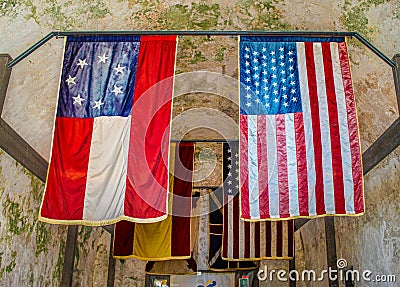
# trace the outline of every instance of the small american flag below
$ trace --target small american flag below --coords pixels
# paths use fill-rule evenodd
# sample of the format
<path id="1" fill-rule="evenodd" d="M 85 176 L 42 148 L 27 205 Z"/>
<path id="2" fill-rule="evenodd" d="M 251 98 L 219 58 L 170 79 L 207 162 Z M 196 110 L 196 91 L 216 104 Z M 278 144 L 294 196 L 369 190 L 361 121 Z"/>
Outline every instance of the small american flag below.
<path id="1" fill-rule="evenodd" d="M 240 210 L 238 188 L 235 184 L 232 188 L 229 175 L 237 166 L 235 154 L 238 152 L 238 143 L 231 142 L 223 144 L 223 150 L 224 192 L 223 199 L 223 240 L 222 257 L 224 260 L 243 261 L 267 259 L 291 259 L 293 256 L 293 220 L 279 221 L 247 222 L 240 219 Z"/>
<path id="2" fill-rule="evenodd" d="M 242 218 L 249 220 L 259 220 L 273 218 L 311 217 L 328 214 L 352 215 L 363 213 L 364 209 L 361 157 L 356 113 L 349 62 L 346 45 L 343 38 L 241 37 L 240 45 L 240 175 Z"/>

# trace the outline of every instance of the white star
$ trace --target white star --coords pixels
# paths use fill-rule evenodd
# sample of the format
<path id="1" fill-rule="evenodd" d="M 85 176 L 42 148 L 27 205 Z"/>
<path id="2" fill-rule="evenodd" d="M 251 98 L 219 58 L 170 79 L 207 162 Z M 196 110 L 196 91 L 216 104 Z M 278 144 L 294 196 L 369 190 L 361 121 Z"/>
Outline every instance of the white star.
<path id="1" fill-rule="evenodd" d="M 248 101 L 246 104 L 247 107 L 250 107 L 251 105 L 250 101 L 249 103 Z"/>
<path id="2" fill-rule="evenodd" d="M 288 62 L 289 61 L 291 63 L 295 60 L 293 58 L 289 58 Z"/>
<path id="3" fill-rule="evenodd" d="M 263 81 L 264 83 L 268 83 L 268 79 L 266 78 L 264 78 Z"/>
<path id="4" fill-rule="evenodd" d="M 246 74 L 250 74 L 250 70 L 248 69 L 244 72 L 246 72 Z"/>
<path id="5" fill-rule="evenodd" d="M 228 149 L 228 153 L 231 153 L 233 151 L 230 149 Z"/>
<path id="6" fill-rule="evenodd" d="M 227 182 L 229 186 L 230 185 L 232 184 L 232 181 L 231 180 Z"/>
<path id="7" fill-rule="evenodd" d="M 123 70 L 124 69 L 126 68 L 122 66 L 118 63 L 118 66 L 115 68 L 112 69 L 116 70 L 116 74 L 120 74 L 119 73 L 123 74 L 124 73 Z"/>
<path id="8" fill-rule="evenodd" d="M 106 63 L 106 60 L 110 57 L 107 57 L 105 53 L 101 56 L 98 56 L 99 60 L 98 63 Z"/>
<path id="9" fill-rule="evenodd" d="M 265 88 L 264 86 L 264 91 L 268 91 L 269 89 L 270 88 L 266 86 Z"/>
<path id="10" fill-rule="evenodd" d="M 271 55 L 275 55 L 275 51 L 271 51 L 270 54 Z"/>
<path id="11" fill-rule="evenodd" d="M 264 71 L 263 69 L 262 74 L 267 75 L 268 73 L 265 69 Z M 265 78 L 264 81 L 266 80 Z"/>
<path id="12" fill-rule="evenodd" d="M 294 74 L 290 74 L 290 78 L 293 78 L 294 76 Z"/>
<path id="13" fill-rule="evenodd" d="M 258 79 L 256 78 L 259 78 L 259 76 L 260 75 L 256 74 L 255 73 L 254 78 Z"/>
<path id="14" fill-rule="evenodd" d="M 259 90 L 256 90 L 255 92 L 258 96 L 260 92 L 259 91 Z"/>
<path id="15" fill-rule="evenodd" d="M 291 91 L 292 94 L 296 93 L 296 91 L 297 90 L 293 89 Z"/>
<path id="16" fill-rule="evenodd" d="M 246 98 L 250 98 L 249 99 L 252 97 L 250 96 L 252 95 L 248 94 L 247 93 Z"/>
<path id="17" fill-rule="evenodd" d="M 230 171 L 227 176 L 230 177 L 232 176 L 232 173 Z"/>
<path id="18" fill-rule="evenodd" d="M 233 159 L 230 157 L 228 157 L 227 160 L 230 161 Z"/>
<path id="19" fill-rule="evenodd" d="M 277 95 L 278 93 L 277 89 L 276 91 L 275 89 L 273 92 L 274 95 Z"/>
<path id="20" fill-rule="evenodd" d="M 239 173 L 239 169 L 236 169 L 235 172 L 238 173 Z M 237 178 L 236 177 L 236 179 L 237 179 Z"/>
<path id="21" fill-rule="evenodd" d="M 297 100 L 296 96 L 295 98 L 294 96 L 292 99 L 293 102 L 296 102 Z"/>
<path id="22" fill-rule="evenodd" d="M 295 81 L 291 81 L 290 83 L 291 85 L 295 85 Z"/>
<path id="23" fill-rule="evenodd" d="M 88 64 L 86 61 L 86 57 L 84 60 L 78 59 L 79 63 L 76 65 L 81 66 L 79 67 L 83 69 L 85 65 L 86 67 Z"/>
<path id="24" fill-rule="evenodd" d="M 281 62 L 280 65 L 281 67 L 285 66 L 284 62 Z"/>
<path id="25" fill-rule="evenodd" d="M 286 107 L 288 107 L 288 103 L 286 102 L 285 102 L 282 104 Z"/>
<path id="26" fill-rule="evenodd" d="M 253 53 L 254 56 L 257 56 L 258 54 L 257 50 L 256 52 L 255 50 Z"/>
<path id="27" fill-rule="evenodd" d="M 278 103 L 279 102 L 278 98 L 275 98 L 274 101 L 276 103 Z"/>
<path id="28" fill-rule="evenodd" d="M 245 54 L 245 58 L 250 58 L 250 55 L 249 54 Z"/>
<path id="29" fill-rule="evenodd" d="M 250 86 L 246 86 L 246 88 L 245 88 L 247 91 L 250 90 Z"/>
<path id="30" fill-rule="evenodd" d="M 277 68 L 276 67 L 272 67 L 271 70 L 275 71 Z"/>
<path id="31" fill-rule="evenodd" d="M 282 47 L 280 47 L 279 50 L 280 52 L 284 52 L 284 48 Z"/>
<path id="32" fill-rule="evenodd" d="M 256 58 L 254 58 L 253 61 L 254 63 L 258 63 L 258 59 Z"/>
<path id="33" fill-rule="evenodd" d="M 251 50 L 247 47 L 245 47 L 245 51 L 249 51 Z"/>
<path id="34" fill-rule="evenodd" d="M 235 153 L 235 157 L 237 158 L 238 157 L 238 153 Z"/>
<path id="35" fill-rule="evenodd" d="M 256 103 L 260 103 L 261 102 L 259 98 L 258 97 L 255 101 Z"/>
<path id="36" fill-rule="evenodd" d="M 258 87 L 259 86 L 259 82 L 255 82 L 255 86 Z"/>
<path id="37" fill-rule="evenodd" d="M 245 78 L 247 79 L 244 81 L 249 82 L 252 80 L 250 78 Z"/>
<path id="38" fill-rule="evenodd" d="M 275 57 L 274 59 L 273 57 L 271 60 L 271 63 L 275 63 L 276 61 Z"/>
<path id="39" fill-rule="evenodd" d="M 289 51 L 288 54 L 289 55 L 293 55 L 293 51 Z"/>
<path id="40" fill-rule="evenodd" d="M 269 103 L 265 103 L 265 107 L 269 108 L 270 106 L 270 104 Z"/>
<path id="41" fill-rule="evenodd" d="M 264 47 L 262 49 L 263 52 L 266 52 L 267 49 Z"/>
<path id="42" fill-rule="evenodd" d="M 250 64 L 250 63 L 246 61 L 245 64 L 247 66 L 251 65 Z"/>
<path id="43" fill-rule="evenodd" d="M 277 83 L 275 82 L 271 84 L 273 85 L 272 86 L 276 87 L 277 85 Z"/>
<path id="44" fill-rule="evenodd" d="M 282 96 L 284 99 L 287 99 L 288 96 L 285 94 Z"/>
<path id="45" fill-rule="evenodd" d="M 262 65 L 264 66 L 262 67 L 267 67 L 267 63 L 264 62 Z"/>
<path id="46" fill-rule="evenodd" d="M 266 57 L 268 56 L 264 55 L 262 57 L 264 60 L 268 58 Z"/>
<path id="47" fill-rule="evenodd" d="M 286 82 L 286 79 L 284 78 L 282 78 L 281 82 L 284 83 Z"/>
<path id="48" fill-rule="evenodd" d="M 290 71 L 294 70 L 294 68 L 295 67 L 291 66 L 289 68 Z"/>
<path id="49" fill-rule="evenodd" d="M 95 105 L 93 106 L 94 110 L 96 107 L 99 111 L 100 109 L 100 108 L 104 103 L 101 102 L 101 98 L 99 101 L 95 101 Z"/>
<path id="50" fill-rule="evenodd" d="M 114 85 L 114 89 L 112 91 L 113 94 L 114 92 L 115 96 L 118 96 L 119 93 L 123 94 L 122 89 L 123 86 L 118 87 L 117 85 Z"/>
<path id="51" fill-rule="evenodd" d="M 228 193 L 231 194 L 232 193 L 232 189 L 228 189 Z"/>
<path id="52" fill-rule="evenodd" d="M 258 70 L 258 66 L 256 66 L 253 68 L 256 72 Z"/>
<path id="53" fill-rule="evenodd" d="M 68 85 L 75 84 L 77 84 L 75 82 L 75 78 L 77 77 L 72 77 L 69 75 L 67 80 L 64 81 L 66 81 Z"/>
<path id="54" fill-rule="evenodd" d="M 282 76 L 283 75 L 286 73 L 283 69 L 281 72 Z"/>
<path id="55" fill-rule="evenodd" d="M 281 60 L 284 59 L 284 55 L 280 55 L 280 57 L 279 57 Z"/>
<path id="56" fill-rule="evenodd" d="M 79 93 L 78 96 L 72 97 L 73 99 L 73 105 L 79 104 L 77 105 L 81 106 L 82 104 L 82 102 L 86 99 L 82 98 L 81 99 L 81 95 Z"/>
<path id="57" fill-rule="evenodd" d="M 227 169 L 231 169 L 232 167 L 232 165 L 230 163 L 227 167 L 229 168 Z"/>
<path id="58" fill-rule="evenodd" d="M 282 88 L 283 91 L 286 91 L 287 88 L 284 86 Z"/>
<path id="59" fill-rule="evenodd" d="M 266 93 L 263 97 L 263 98 L 268 99 L 269 99 L 269 95 L 267 94 Z"/>
<path id="60" fill-rule="evenodd" d="M 272 78 L 276 79 L 278 77 L 276 76 L 278 75 L 274 74 L 273 73 Z"/>

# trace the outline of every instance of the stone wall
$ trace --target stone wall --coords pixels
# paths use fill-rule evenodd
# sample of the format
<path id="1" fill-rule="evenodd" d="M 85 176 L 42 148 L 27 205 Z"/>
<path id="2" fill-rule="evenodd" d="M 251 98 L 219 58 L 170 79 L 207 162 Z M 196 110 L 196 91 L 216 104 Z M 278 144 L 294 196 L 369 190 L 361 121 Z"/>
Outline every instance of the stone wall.
<path id="1" fill-rule="evenodd" d="M 298 0 L 222 1 L 138 0 L 85 1 L 29 0 L 3 0 L 0 5 L 0 24 L 1 30 L 0 53 L 8 53 L 15 57 L 51 31 L 58 30 L 149 30 L 182 29 L 205 30 L 209 29 L 242 30 L 294 30 L 357 31 L 390 57 L 399 52 L 400 2 L 396 0 L 382 0 L 302 1 Z M 36 219 L 42 193 L 42 184 L 4 153 L 0 153 L 0 223 L 1 241 L 0 286 L 57 286 L 59 282 L 66 228 L 39 223 Z M 365 177 L 366 215 L 355 218 L 336 218 L 337 255 L 358 270 L 368 269 L 376 273 L 397 275 L 400 281 L 399 256 L 400 249 L 399 214 L 399 148 Z M 15 129 L 45 158 L 49 157 L 62 53 L 63 39 L 53 39 L 13 68 L 2 117 Z M 389 67 L 353 38 L 349 43 L 363 152 L 398 116 L 392 73 Z M 186 37 L 179 38 L 177 73 L 197 71 L 210 71 L 237 78 L 237 40 L 229 37 Z M 100 228 L 81 227 L 79 231 L 78 247 L 74 277 L 74 286 L 105 286 L 110 236 Z M 234 131 L 227 124 L 215 131 L 201 129 L 183 133 L 187 119 L 202 120 L 209 125 L 215 124 L 213 114 L 187 114 L 179 120 L 178 115 L 195 108 L 206 107 L 221 111 L 235 122 L 237 118 L 237 108 L 234 103 L 206 92 L 206 90 L 175 98 L 173 137 L 215 137 L 222 132 L 234 137 Z M 318 219 L 308 223 L 296 236 L 297 270 L 326 268 L 325 234 L 323 220 Z M 116 268 L 116 286 L 142 286 L 144 264 L 135 260 L 118 261 Z M 216 145 L 214 154 L 199 145 L 196 158 L 198 166 L 212 167 L 212 158 L 221 158 Z M 216 163 L 216 168 L 207 183 L 217 182 L 221 165 Z M 272 268 L 287 268 L 287 262 L 263 262 Z M 321 283 L 298 282 L 298 286 L 326 286 L 326 281 Z M 216 81 L 219 93 L 227 87 Z M 375 286 L 361 282 L 356 286 Z M 271 286 L 262 282 L 262 286 Z"/>

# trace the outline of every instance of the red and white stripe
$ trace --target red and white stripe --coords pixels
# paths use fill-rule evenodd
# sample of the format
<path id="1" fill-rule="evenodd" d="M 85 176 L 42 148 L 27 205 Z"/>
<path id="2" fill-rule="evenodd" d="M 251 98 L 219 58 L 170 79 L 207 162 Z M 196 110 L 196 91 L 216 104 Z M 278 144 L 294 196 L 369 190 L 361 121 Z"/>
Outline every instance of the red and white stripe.
<path id="1" fill-rule="evenodd" d="M 240 115 L 240 154 L 242 218 L 252 220 L 275 218 L 307 217 L 328 214 L 358 214 L 364 212 L 361 156 L 355 105 L 346 43 L 324 43 L 298 42 L 297 49 L 302 106 L 302 112 L 276 115 Z"/>
<path id="2" fill-rule="evenodd" d="M 293 220 L 278 221 L 247 222 L 240 219 L 239 202 L 239 196 L 233 196 L 224 194 L 224 212 L 223 235 L 223 241 L 222 258 L 226 260 L 249 260 L 276 259 L 289 259 L 293 257 Z"/>

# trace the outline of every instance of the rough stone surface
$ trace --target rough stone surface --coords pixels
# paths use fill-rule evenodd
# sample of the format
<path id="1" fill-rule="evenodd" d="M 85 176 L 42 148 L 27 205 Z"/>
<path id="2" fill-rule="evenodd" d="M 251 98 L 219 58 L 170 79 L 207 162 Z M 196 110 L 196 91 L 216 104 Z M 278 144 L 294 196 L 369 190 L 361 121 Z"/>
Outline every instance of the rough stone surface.
<path id="1" fill-rule="evenodd" d="M 0 24 L 1 30 L 0 53 L 10 53 L 14 58 L 52 30 L 150 30 L 183 29 L 191 30 L 228 29 L 357 31 L 390 57 L 399 52 L 400 2 L 396 0 L 368 0 L 302 1 L 298 0 L 232 1 L 195 0 L 188 2 L 177 0 L 113 0 L 109 1 L 5 0 L 0 3 Z M 65 238 L 65 228 L 39 223 L 36 218 L 42 192 L 42 185 L 8 156 L 1 152 L 0 157 L 0 233 L 1 247 L 0 258 L 0 286 L 58 286 Z M 368 269 L 377 274 L 395 274 L 400 281 L 399 256 L 400 250 L 399 213 L 400 191 L 399 149 L 368 173 L 365 180 L 366 214 L 358 218 L 335 218 L 338 257 L 346 259 L 356 270 Z M 45 158 L 49 157 L 62 54 L 63 39 L 53 39 L 13 68 L 2 117 L 13 127 Z M 194 81 L 181 81 L 176 83 L 173 115 L 175 119 L 172 131 L 175 138 L 236 138 L 234 124 L 239 116 L 234 98 L 236 86 L 211 75 L 197 78 L 200 84 L 193 85 Z M 392 71 L 386 64 L 354 39 L 349 39 L 349 44 L 360 129 L 362 152 L 399 116 L 393 85 Z M 237 54 L 237 39 L 226 37 L 185 37 L 179 39 L 177 70 L 178 75 L 195 71 L 209 71 L 236 78 L 238 73 Z M 82 227 L 79 234 L 77 257 L 74 273 L 74 286 L 105 286 L 110 236 L 101 229 Z M 296 265 L 299 272 L 306 269 L 322 270 L 327 267 L 323 220 L 318 219 L 309 223 L 296 234 Z M 196 179 L 199 184 L 216 185 L 221 182 L 220 144 L 211 145 L 199 144 L 196 150 Z M 144 286 L 144 262 L 134 260 L 118 261 L 116 267 L 116 286 Z M 269 262 L 262 262 L 275 269 L 287 268 L 287 262 Z M 325 282 L 298 282 L 298 286 L 328 286 Z M 281 282 L 262 282 L 260 286 L 288 286 Z M 356 286 L 382 286 L 377 283 L 359 282 Z M 198 123 L 198 128 L 188 124 L 189 121 Z M 397 286 L 394 282 L 384 286 Z"/>

